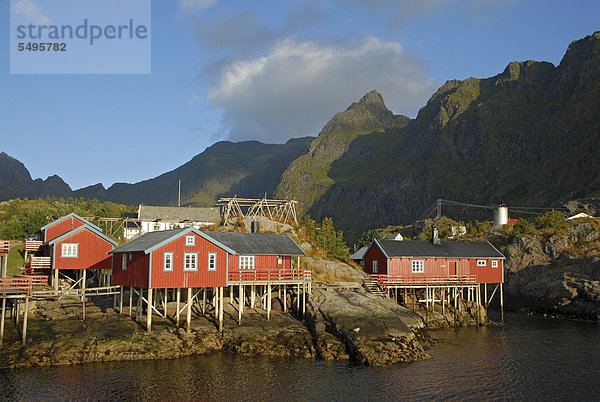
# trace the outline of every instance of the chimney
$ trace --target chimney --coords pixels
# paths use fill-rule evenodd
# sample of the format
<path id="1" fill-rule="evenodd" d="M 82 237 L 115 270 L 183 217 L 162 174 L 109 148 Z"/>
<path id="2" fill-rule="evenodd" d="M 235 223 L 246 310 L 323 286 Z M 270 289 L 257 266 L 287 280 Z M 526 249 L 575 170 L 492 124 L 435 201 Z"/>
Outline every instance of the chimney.
<path id="1" fill-rule="evenodd" d="M 432 243 L 435 245 L 441 245 L 441 241 L 440 241 L 438 233 L 438 229 L 434 227 L 432 230 Z"/>
<path id="2" fill-rule="evenodd" d="M 251 224 L 251 233 L 260 233 L 260 223 L 257 221 L 252 221 Z"/>

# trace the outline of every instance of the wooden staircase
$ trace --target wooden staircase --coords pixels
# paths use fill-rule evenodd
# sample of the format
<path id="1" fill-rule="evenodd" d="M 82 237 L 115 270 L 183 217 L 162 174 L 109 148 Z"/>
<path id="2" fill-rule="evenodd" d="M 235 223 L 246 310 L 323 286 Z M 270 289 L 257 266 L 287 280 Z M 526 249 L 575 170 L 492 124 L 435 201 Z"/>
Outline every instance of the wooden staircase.
<path id="1" fill-rule="evenodd" d="M 369 280 L 364 282 L 364 285 L 367 290 L 371 293 L 377 296 L 382 296 L 380 297 L 386 298 L 387 296 L 378 283 L 377 280 L 373 278 Z"/>

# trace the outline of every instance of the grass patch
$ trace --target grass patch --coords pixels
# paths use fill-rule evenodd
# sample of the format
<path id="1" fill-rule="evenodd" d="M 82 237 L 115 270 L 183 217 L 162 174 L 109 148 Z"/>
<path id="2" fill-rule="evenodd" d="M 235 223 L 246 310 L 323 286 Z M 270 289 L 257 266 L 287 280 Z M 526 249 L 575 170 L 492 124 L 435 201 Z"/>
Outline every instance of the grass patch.
<path id="1" fill-rule="evenodd" d="M 22 274 L 20 267 L 23 267 L 25 262 L 23 256 L 23 243 L 19 242 L 11 241 L 11 247 L 10 252 L 8 257 L 7 276 L 11 277 Z"/>

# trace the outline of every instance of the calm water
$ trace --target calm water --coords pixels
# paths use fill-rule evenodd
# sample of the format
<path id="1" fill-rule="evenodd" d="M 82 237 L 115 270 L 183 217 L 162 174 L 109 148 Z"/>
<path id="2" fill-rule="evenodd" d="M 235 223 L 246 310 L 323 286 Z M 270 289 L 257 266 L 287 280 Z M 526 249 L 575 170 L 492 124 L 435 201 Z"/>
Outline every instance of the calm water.
<path id="1" fill-rule="evenodd" d="M 109 363 L 50 368 L 0 371 L 0 398 L 8 400 L 106 400 L 125 399 L 148 400 L 179 400 L 184 399 L 207 400 L 245 400 L 249 399 L 302 400 L 331 399 L 335 400 L 438 399 L 473 399 L 600 400 L 600 326 L 590 323 L 548 319 L 508 314 L 504 327 L 472 328 L 435 332 L 434 336 L 441 341 L 428 351 L 433 357 L 426 361 L 389 368 L 372 368 L 343 363 L 296 359 L 250 358 L 225 354 L 165 361 Z"/>

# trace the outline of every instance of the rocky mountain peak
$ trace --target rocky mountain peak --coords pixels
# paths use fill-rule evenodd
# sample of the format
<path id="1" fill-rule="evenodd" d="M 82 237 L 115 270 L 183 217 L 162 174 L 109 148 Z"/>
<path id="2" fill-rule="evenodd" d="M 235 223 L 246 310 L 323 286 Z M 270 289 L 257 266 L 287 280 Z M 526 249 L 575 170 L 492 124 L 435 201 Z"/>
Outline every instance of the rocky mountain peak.
<path id="1" fill-rule="evenodd" d="M 369 92 L 360 99 L 358 103 L 361 104 L 380 104 L 385 105 L 382 96 L 376 90 L 372 90 Z"/>

